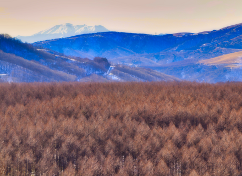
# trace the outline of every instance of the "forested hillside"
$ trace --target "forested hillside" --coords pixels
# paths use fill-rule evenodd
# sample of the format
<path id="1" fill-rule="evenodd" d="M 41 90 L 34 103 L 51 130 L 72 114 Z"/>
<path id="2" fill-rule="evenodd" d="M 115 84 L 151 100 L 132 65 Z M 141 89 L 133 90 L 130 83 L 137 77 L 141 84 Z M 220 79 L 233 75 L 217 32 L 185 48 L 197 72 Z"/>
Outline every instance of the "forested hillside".
<path id="1" fill-rule="evenodd" d="M 157 82 L 155 83 L 68 83 L 0 84 L 0 171 L 1 175 L 123 175 L 152 175 L 173 176 L 182 175 L 186 176 L 239 175 L 242 171 L 242 83 L 204 84 L 183 82 L 169 83 Z"/>

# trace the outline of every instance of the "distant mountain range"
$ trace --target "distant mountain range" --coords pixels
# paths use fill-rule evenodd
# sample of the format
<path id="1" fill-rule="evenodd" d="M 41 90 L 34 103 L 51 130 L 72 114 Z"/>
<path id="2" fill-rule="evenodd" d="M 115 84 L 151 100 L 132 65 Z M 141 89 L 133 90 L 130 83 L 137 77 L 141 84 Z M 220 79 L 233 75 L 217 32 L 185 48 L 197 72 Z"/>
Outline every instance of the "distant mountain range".
<path id="1" fill-rule="evenodd" d="M 236 52 L 239 52 L 236 56 L 240 61 L 242 46 L 242 24 L 236 24 L 238 25 L 229 26 L 218 30 L 208 31 L 197 33 L 180 33 L 161 35 L 154 35 L 130 33 L 118 32 L 106 32 L 91 34 L 78 35 L 66 38 L 38 42 L 34 43 L 34 46 L 56 51 L 65 55 L 85 58 L 92 58 L 98 56 L 107 58 L 112 64 L 119 64 L 128 65 L 134 67 L 150 68 L 175 77 L 191 81 L 204 81 L 208 82 L 229 81 L 242 81 L 241 73 L 242 74 L 241 64 L 235 59 L 231 60 L 235 61 L 228 64 L 220 64 L 223 62 L 218 62 L 215 64 L 207 64 L 211 62 L 201 61 L 203 60 L 215 58 L 224 55 Z M 231 64 L 236 66 L 230 67 Z"/>
<path id="2" fill-rule="evenodd" d="M 64 23 L 66 24 L 57 25 L 49 29 L 47 29 L 43 31 L 41 31 L 31 36 L 17 36 L 16 38 L 20 39 L 22 42 L 26 42 L 31 43 L 39 41 L 54 39 L 59 38 L 63 38 L 77 35 L 90 33 L 105 32 L 110 31 L 104 27 L 100 25 L 91 26 L 83 25 L 73 25 L 69 23 Z"/>

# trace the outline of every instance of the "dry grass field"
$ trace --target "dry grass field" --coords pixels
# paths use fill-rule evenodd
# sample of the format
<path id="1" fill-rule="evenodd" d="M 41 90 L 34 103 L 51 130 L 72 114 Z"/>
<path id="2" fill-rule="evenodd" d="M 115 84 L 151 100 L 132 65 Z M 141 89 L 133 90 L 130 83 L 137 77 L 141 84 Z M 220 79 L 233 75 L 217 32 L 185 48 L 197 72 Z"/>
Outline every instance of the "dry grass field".
<path id="1" fill-rule="evenodd" d="M 17 176 L 28 176 L 32 175 L 41 176 L 75 176 L 84 175 L 91 176 L 112 175 L 133 176 L 137 175 L 178 176 L 237 176 L 242 175 L 242 83 L 226 83 L 214 84 L 182 82 L 153 82 L 149 83 L 32 83 L 10 84 L 0 83 L 0 175 Z"/>
<path id="2" fill-rule="evenodd" d="M 210 59 L 206 59 L 198 62 L 206 65 L 225 65 L 227 67 L 233 68 L 237 68 L 241 67 L 242 61 L 242 51 L 238 51 L 240 52 L 229 53 L 231 54 L 225 54 L 221 56 L 215 57 Z"/>

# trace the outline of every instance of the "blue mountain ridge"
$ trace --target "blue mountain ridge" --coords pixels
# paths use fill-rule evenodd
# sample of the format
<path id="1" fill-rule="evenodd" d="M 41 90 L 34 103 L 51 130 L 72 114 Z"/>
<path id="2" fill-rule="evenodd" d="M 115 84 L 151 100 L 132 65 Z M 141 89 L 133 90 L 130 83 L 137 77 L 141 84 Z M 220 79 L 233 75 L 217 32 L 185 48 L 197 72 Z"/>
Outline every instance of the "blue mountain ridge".
<path id="1" fill-rule="evenodd" d="M 93 34 L 84 34 L 66 38 L 37 42 L 33 44 L 34 46 L 53 50 L 70 56 L 81 57 L 87 57 L 91 58 L 96 56 L 105 57 L 113 64 L 122 64 L 137 67 L 150 68 L 162 72 L 166 74 L 175 76 L 181 79 L 185 79 L 191 81 L 204 81 L 208 82 L 231 81 L 241 81 L 241 72 L 239 68 L 234 69 L 220 65 L 214 66 L 200 64 L 199 61 L 239 51 L 242 49 L 241 41 L 242 37 L 242 24 L 236 24 L 238 25 L 229 26 L 218 30 L 199 32 L 201 33 L 180 33 L 161 35 L 154 35 L 118 32 L 105 32 Z"/>

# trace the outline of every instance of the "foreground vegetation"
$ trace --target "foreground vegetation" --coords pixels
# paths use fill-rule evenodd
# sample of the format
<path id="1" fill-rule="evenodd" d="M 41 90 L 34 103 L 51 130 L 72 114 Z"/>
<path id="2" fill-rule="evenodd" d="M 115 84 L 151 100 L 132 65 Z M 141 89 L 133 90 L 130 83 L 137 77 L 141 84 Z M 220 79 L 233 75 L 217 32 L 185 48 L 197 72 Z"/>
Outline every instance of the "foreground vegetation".
<path id="1" fill-rule="evenodd" d="M 147 175 L 176 176 L 186 175 L 191 176 L 240 175 L 242 171 L 242 83 L 204 84 L 180 82 L 181 83 L 62 83 L 0 84 L 0 175 L 12 175 L 16 176 L 29 175 L 61 175 L 65 176 L 84 175 Z"/>

